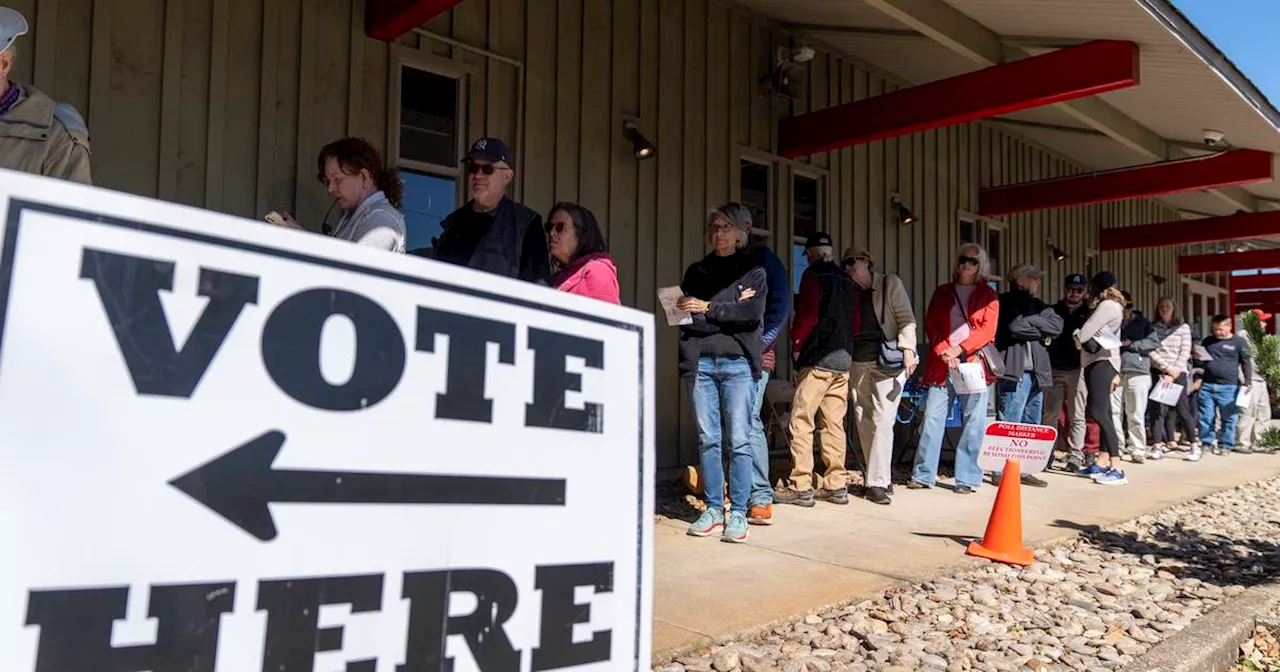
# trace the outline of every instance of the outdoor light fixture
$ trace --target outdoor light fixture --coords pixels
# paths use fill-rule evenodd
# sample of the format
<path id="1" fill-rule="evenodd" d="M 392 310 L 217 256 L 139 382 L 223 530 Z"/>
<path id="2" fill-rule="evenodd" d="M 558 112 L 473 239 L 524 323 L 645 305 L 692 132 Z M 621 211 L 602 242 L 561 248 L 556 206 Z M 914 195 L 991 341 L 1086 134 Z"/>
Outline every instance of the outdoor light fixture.
<path id="1" fill-rule="evenodd" d="M 1064 250 L 1050 242 L 1048 245 L 1052 257 L 1055 262 L 1063 262 L 1068 256 Z"/>
<path id="2" fill-rule="evenodd" d="M 1159 275 L 1152 272 L 1148 272 L 1150 278 L 1152 282 L 1158 286 L 1165 284 L 1168 280 L 1163 276 Z"/>
<path id="3" fill-rule="evenodd" d="M 895 192 L 891 196 L 891 203 L 900 225 L 909 225 L 915 223 L 917 219 L 913 212 L 902 203 L 899 194 Z"/>
<path id="4" fill-rule="evenodd" d="M 656 146 L 640 132 L 637 124 L 631 120 L 624 123 L 624 128 L 626 135 L 633 142 L 633 152 L 636 158 L 642 160 L 652 157 L 656 152 Z"/>

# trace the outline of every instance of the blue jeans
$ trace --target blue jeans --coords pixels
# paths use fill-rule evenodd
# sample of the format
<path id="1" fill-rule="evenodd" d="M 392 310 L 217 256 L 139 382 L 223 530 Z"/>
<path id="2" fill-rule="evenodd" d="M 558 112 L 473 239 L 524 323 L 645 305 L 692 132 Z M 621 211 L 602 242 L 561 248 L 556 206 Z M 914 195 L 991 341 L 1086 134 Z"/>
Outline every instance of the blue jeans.
<path id="1" fill-rule="evenodd" d="M 750 504 L 755 505 L 767 505 L 773 503 L 772 488 L 769 477 L 770 471 L 768 443 L 761 414 L 766 389 L 770 376 L 770 371 L 762 371 L 754 391 L 754 398 L 751 413 L 751 432 L 750 439 L 753 471 Z"/>
<path id="2" fill-rule="evenodd" d="M 1222 435 L 1218 443 L 1219 447 L 1225 450 L 1234 448 L 1235 432 L 1239 414 L 1235 401 L 1239 388 L 1238 384 L 1205 383 L 1201 384 L 1198 397 L 1199 413 L 1199 440 L 1206 445 L 1214 443 L 1215 437 L 1215 411 L 1220 412 L 1222 424 Z"/>
<path id="3" fill-rule="evenodd" d="M 700 462 L 705 488 L 705 501 L 710 510 L 723 510 L 725 476 L 722 461 L 722 426 L 727 434 L 727 443 L 730 454 L 729 467 L 729 488 L 732 510 L 745 513 L 752 485 L 753 465 L 750 436 L 752 428 L 750 417 L 756 384 L 749 364 L 745 358 L 703 357 L 698 360 L 697 374 L 689 382 L 695 420 L 698 426 Z"/>
<path id="4" fill-rule="evenodd" d="M 1028 371 L 1024 373 L 1020 381 L 997 380 L 997 407 L 998 419 L 1005 422 L 1041 424 L 1043 404 L 1043 392 L 1036 380 L 1033 373 Z"/>
<path id="5" fill-rule="evenodd" d="M 957 396 L 951 384 L 949 380 L 942 386 L 931 386 L 927 388 L 922 431 L 917 449 L 912 480 L 930 486 L 935 484 L 948 411 L 953 399 Z M 957 485 L 967 486 L 976 490 L 981 486 L 983 473 L 976 464 L 986 424 L 987 397 L 991 388 L 984 388 L 980 393 L 959 395 L 963 420 L 962 437 L 956 451 L 955 468 L 955 480 Z"/>

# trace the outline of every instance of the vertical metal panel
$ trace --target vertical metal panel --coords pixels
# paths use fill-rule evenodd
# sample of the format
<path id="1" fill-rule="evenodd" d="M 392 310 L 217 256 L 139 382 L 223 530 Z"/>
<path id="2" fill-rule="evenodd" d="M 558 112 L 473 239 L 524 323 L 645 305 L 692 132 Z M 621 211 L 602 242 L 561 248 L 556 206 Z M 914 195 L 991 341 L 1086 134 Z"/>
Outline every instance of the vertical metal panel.
<path id="1" fill-rule="evenodd" d="M 682 64 L 684 16 L 684 0 L 660 0 L 660 36 L 658 90 L 657 144 L 668 149 L 657 152 L 658 172 L 657 178 L 656 281 L 661 285 L 679 284 L 684 269 L 680 252 L 682 248 L 682 169 L 683 101 Z M 657 342 L 658 385 L 668 393 L 657 395 L 657 415 L 660 422 L 659 436 L 680 448 L 681 462 L 692 463 L 694 456 L 688 448 L 679 418 L 686 412 L 686 392 L 678 384 L 674 364 L 677 360 L 676 333 L 674 329 L 659 329 Z"/>
<path id="2" fill-rule="evenodd" d="M 622 302 L 627 305 L 639 305 L 636 294 L 641 288 L 647 296 L 652 294 L 651 287 L 638 287 L 637 235 L 639 162 L 634 156 L 631 142 L 623 134 L 623 116 L 639 121 L 641 113 L 639 65 L 640 4 L 632 0 L 616 0 L 613 4 L 611 33 L 612 59 L 612 153 L 608 218 L 610 251 L 622 271 L 619 279 Z"/>
<path id="3" fill-rule="evenodd" d="M 6 5 L 19 12 L 27 19 L 31 30 L 27 35 L 18 39 L 16 52 L 22 57 L 15 59 L 9 76 L 13 81 L 33 83 L 36 72 L 36 63 L 39 50 L 38 37 L 43 32 L 55 34 L 57 30 L 57 18 L 48 0 L 40 3 L 35 0 L 7 0 Z M 37 6 L 43 3 L 44 7 Z M 38 88 L 41 84 L 35 84 Z"/>
<path id="4" fill-rule="evenodd" d="M 548 2 L 527 10 L 527 32 L 535 37 L 537 46 L 528 50 L 526 62 L 526 129 L 523 154 L 518 159 L 523 179 L 525 204 L 540 212 L 546 212 L 555 201 L 557 168 L 559 153 L 556 139 L 557 119 L 557 59 L 559 40 L 550 41 L 544 36 L 557 34 L 558 17 L 557 3 Z"/>
<path id="5" fill-rule="evenodd" d="M 704 233 L 701 225 L 702 215 L 707 209 L 705 202 L 707 174 L 706 137 L 707 130 L 706 93 L 706 3 L 701 0 L 684 1 L 683 53 L 676 57 L 682 64 L 677 82 L 684 80 L 680 110 L 683 119 L 680 126 L 682 135 L 678 142 L 683 151 L 681 191 L 683 214 L 677 221 L 683 222 L 682 246 L 682 268 L 705 255 Z"/>
<path id="6" fill-rule="evenodd" d="M 656 290 L 660 285 L 656 273 L 657 245 L 657 178 L 660 158 L 665 151 L 660 145 L 657 157 L 640 163 L 638 186 L 636 286 L 637 290 L 636 307 L 652 311 L 656 304 Z M 658 94 L 660 48 L 660 13 L 659 0 L 639 0 L 640 10 L 639 33 L 640 41 L 639 64 L 640 83 L 639 96 L 642 126 L 657 139 L 658 121 Z M 671 427 L 661 425 L 657 433 L 672 446 L 676 438 Z M 661 282 L 670 284 L 670 278 L 662 278 Z M 664 388 L 669 395 L 670 388 Z"/>
<path id="7" fill-rule="evenodd" d="M 467 91 L 468 107 L 466 134 L 468 138 L 486 136 L 489 132 L 487 127 L 488 93 L 487 83 L 489 60 L 480 55 L 464 50 L 455 50 L 455 57 L 475 67 L 476 73 Z M 469 0 L 454 7 L 452 11 L 452 37 L 472 46 L 488 48 L 489 0 Z M 557 37 L 557 43 L 562 45 L 566 43 L 576 44 L 573 39 L 579 32 L 580 23 L 563 24 L 564 12 L 563 6 L 560 13 L 562 22 Z M 562 0 L 561 5 L 567 2 L 573 4 L 577 10 L 574 21 L 580 21 L 580 0 Z M 572 55 L 575 65 L 579 62 L 581 54 L 576 49 Z M 576 106 L 577 94 L 576 87 L 571 94 Z"/>
<path id="8" fill-rule="evenodd" d="M 579 202 L 598 215 L 608 212 L 609 176 L 612 161 L 611 152 L 612 106 L 610 28 L 612 21 L 612 0 L 583 0 L 581 144 L 580 149 Z M 610 228 L 606 219 L 600 222 L 607 235 Z"/>
<path id="9" fill-rule="evenodd" d="M 582 0 L 558 0 L 558 9 L 555 143 L 556 141 L 555 201 L 577 201 L 579 185 L 581 118 L 582 32 Z"/>

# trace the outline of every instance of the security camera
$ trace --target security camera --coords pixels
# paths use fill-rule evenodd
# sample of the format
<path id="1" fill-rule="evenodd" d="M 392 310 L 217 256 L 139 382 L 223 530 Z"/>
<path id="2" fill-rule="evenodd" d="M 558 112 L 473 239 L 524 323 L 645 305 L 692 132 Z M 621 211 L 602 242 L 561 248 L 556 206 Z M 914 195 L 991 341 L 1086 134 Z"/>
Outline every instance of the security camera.
<path id="1" fill-rule="evenodd" d="M 1216 130 L 1206 129 L 1204 131 L 1204 144 L 1209 147 L 1215 147 L 1224 143 L 1225 139 L 1225 133 Z"/>

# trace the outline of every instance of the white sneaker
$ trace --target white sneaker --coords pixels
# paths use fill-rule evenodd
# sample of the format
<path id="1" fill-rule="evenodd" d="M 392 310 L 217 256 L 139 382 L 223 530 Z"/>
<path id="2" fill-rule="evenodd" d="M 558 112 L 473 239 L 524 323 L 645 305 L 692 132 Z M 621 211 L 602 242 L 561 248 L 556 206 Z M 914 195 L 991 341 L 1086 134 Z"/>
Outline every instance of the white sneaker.
<path id="1" fill-rule="evenodd" d="M 1151 449 L 1148 454 L 1149 459 L 1153 460 L 1159 460 L 1163 458 L 1165 454 L 1164 448 L 1158 446 Z"/>
<path id="2" fill-rule="evenodd" d="M 1145 462 L 1145 450 L 1136 447 L 1130 451 L 1130 458 L 1133 463 L 1141 464 Z"/>
<path id="3" fill-rule="evenodd" d="M 1202 454 L 1202 449 L 1198 443 L 1192 445 L 1189 452 L 1186 457 L 1186 461 L 1196 462 L 1200 461 Z"/>

